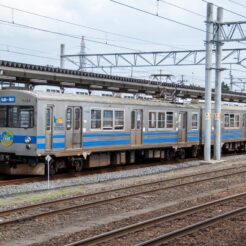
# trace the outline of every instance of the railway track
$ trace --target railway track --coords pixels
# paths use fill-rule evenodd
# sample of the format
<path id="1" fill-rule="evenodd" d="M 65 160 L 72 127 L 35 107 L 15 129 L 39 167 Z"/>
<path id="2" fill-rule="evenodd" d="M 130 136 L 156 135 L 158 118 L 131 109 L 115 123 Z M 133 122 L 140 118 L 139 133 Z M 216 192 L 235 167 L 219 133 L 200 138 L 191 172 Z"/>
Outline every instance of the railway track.
<path id="1" fill-rule="evenodd" d="M 35 180 L 35 182 L 42 181 L 45 179 L 41 177 L 30 177 L 28 178 L 24 178 L 12 179 L 4 180 L 0 180 L 0 187 L 11 185 L 19 185 L 27 183 L 33 183 Z"/>
<path id="2" fill-rule="evenodd" d="M 150 162 L 152 161 L 145 163 L 138 164 L 140 163 L 134 164 L 124 165 L 104 167 L 100 167 L 92 169 L 86 169 L 82 171 L 84 172 L 78 173 L 79 172 L 65 173 L 59 173 L 54 176 L 50 177 L 50 180 L 54 180 L 71 178 L 87 176 L 94 174 L 98 174 L 110 172 L 115 172 L 125 170 L 129 170 L 138 168 L 142 168 L 160 165 L 171 164 L 176 164 L 180 162 L 183 163 L 192 161 L 199 160 L 198 158 L 188 158 L 184 160 L 175 160 L 159 162 Z M 38 176 L 33 177 L 12 179 L 3 179 L 3 181 L 0 177 L 0 187 L 2 186 L 15 185 L 19 185 L 27 183 L 37 182 L 41 181 L 45 181 L 47 179 L 43 176 Z M 224 156 L 232 156 L 232 154 L 227 154 Z M 242 155 L 246 153 L 241 153 Z"/>
<path id="3" fill-rule="evenodd" d="M 132 234 L 132 236 L 137 237 L 135 232 L 142 232 L 142 234 L 144 230 L 151 230 L 150 228 L 154 226 L 160 226 L 161 223 L 166 223 L 168 222 L 174 224 L 176 221 L 181 219 L 186 216 L 191 216 L 195 214 L 199 218 L 199 213 L 205 210 L 209 210 L 222 209 L 223 206 L 227 206 L 232 202 L 240 202 L 241 206 L 237 207 L 226 212 L 218 215 L 212 216 L 209 218 L 187 226 L 178 229 L 157 237 L 153 239 L 137 244 L 139 246 L 152 245 L 161 245 L 182 236 L 184 236 L 206 227 L 210 226 L 222 220 L 237 216 L 246 212 L 245 200 L 246 200 L 246 192 L 243 193 L 216 200 L 182 210 L 172 213 L 160 216 L 124 227 L 85 239 L 76 241 L 65 246 L 76 246 L 81 245 L 85 246 L 90 245 L 97 245 L 109 241 L 108 245 L 114 245 L 114 242 L 111 243 L 109 242 L 123 236 L 125 241 L 127 236 L 128 235 Z M 134 245 L 129 243 L 128 245 Z"/>
<path id="4" fill-rule="evenodd" d="M 60 173 L 50 177 L 50 180 L 54 180 L 71 178 L 87 176 L 94 174 L 98 174 L 111 172 L 115 172 L 125 170 L 129 170 L 139 168 L 143 168 L 153 166 L 178 163 L 181 162 L 181 160 L 176 161 L 172 160 L 173 161 L 155 162 L 150 162 L 139 164 L 120 165 L 118 166 L 100 167 L 91 169 L 87 169 L 83 170 L 83 172 Z M 1 186 L 14 185 L 19 185 L 27 183 L 37 182 L 46 180 L 46 177 L 42 176 L 32 176 L 34 177 L 22 178 L 10 179 L 6 179 L 6 176 L 2 181 L 0 178 L 0 188 Z M 182 160 L 182 164 L 183 163 L 196 160 L 198 160 L 196 158 L 188 158 L 184 160 Z"/>
<path id="5" fill-rule="evenodd" d="M 78 209 L 85 209 L 105 204 L 116 201 L 120 201 L 129 198 L 152 193 L 155 192 L 169 190 L 187 186 L 194 185 L 204 182 L 209 182 L 218 179 L 224 179 L 229 177 L 241 175 L 246 173 L 246 166 L 241 166 L 235 173 L 234 168 L 229 168 L 189 175 L 157 181 L 144 183 L 131 186 L 98 192 L 97 193 L 81 195 L 73 197 L 45 202 L 3 211 L 0 212 L 0 217 L 2 222 L 0 222 L 0 228 L 8 225 L 25 221 L 29 221 L 44 216 L 48 216 Z M 206 177 L 208 175 L 212 177 Z M 107 197 L 102 197 L 106 195 Z M 139 189 L 141 190 L 134 190 Z"/>

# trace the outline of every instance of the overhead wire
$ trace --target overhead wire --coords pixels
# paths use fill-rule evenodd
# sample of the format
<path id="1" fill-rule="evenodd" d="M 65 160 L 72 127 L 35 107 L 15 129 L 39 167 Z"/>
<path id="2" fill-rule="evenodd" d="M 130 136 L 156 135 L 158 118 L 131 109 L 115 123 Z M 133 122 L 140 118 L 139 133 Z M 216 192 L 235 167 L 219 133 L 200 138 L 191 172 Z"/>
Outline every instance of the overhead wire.
<path id="1" fill-rule="evenodd" d="M 62 36 L 63 36 L 76 39 L 81 39 L 81 36 L 76 35 L 72 34 L 64 33 L 55 31 L 33 26 L 22 24 L 15 22 L 13 24 L 13 22 L 0 19 L 0 22 L 4 24 L 8 24 L 9 25 L 18 27 L 28 29 L 39 31 L 40 31 L 57 35 Z M 90 39 L 86 38 L 85 39 L 86 41 L 96 43 L 101 44 L 118 48 L 134 51 L 141 51 L 139 50 L 130 48 L 123 46 L 112 44 L 108 42 L 103 42 Z"/>
<path id="2" fill-rule="evenodd" d="M 246 16 L 238 13 L 236 12 L 223 7 L 223 8 L 225 11 L 230 13 L 241 17 L 246 18 Z M 201 0 L 201 1 L 206 3 L 210 3 L 210 1 L 205 0 Z M 212 4 L 216 7 L 222 7 L 218 5 L 217 5 L 214 3 Z"/>
<path id="3" fill-rule="evenodd" d="M 146 10 L 141 9 L 127 4 L 114 0 L 110 0 L 110 1 L 122 6 L 138 11 L 152 16 L 160 18 L 166 20 L 170 22 L 176 23 L 176 24 L 184 26 L 201 32 L 206 32 L 206 31 L 202 29 L 185 23 L 172 19 L 165 17 L 161 15 L 158 15 L 154 13 L 150 12 Z"/>
<path id="4" fill-rule="evenodd" d="M 108 34 L 125 38 L 143 42 L 145 43 L 149 43 L 154 44 L 160 46 L 164 46 L 172 48 L 180 48 L 171 45 L 154 41 L 150 40 L 147 40 L 131 36 L 114 32 L 109 31 L 98 28 L 88 26 L 73 22 L 60 19 L 37 13 L 21 9 L 9 6 L 4 4 L 0 4 L 0 7 L 7 8 L 11 10 L 12 10 L 24 13 L 51 20 L 79 27 L 95 31 L 103 33 L 107 35 Z M 12 20 L 13 18 L 13 12 L 12 14 Z"/>
<path id="5" fill-rule="evenodd" d="M 243 4 L 238 2 L 239 1 L 229 0 L 228 1 L 240 6 L 246 8 L 246 5 Z"/>
<path id="6" fill-rule="evenodd" d="M 22 52 L 7 50 L 9 49 L 0 49 L 0 52 L 5 52 L 17 54 L 22 55 L 34 57 L 39 58 L 43 58 L 47 59 L 52 60 L 60 61 L 60 59 L 53 57 L 43 56 L 27 53 Z"/>
<path id="7" fill-rule="evenodd" d="M 206 18 L 206 16 L 194 11 L 187 9 L 175 4 L 167 2 L 168 1 L 162 0 L 156 0 L 158 1 L 173 7 L 175 7 L 179 9 L 183 10 L 189 13 L 196 15 L 200 17 Z"/>

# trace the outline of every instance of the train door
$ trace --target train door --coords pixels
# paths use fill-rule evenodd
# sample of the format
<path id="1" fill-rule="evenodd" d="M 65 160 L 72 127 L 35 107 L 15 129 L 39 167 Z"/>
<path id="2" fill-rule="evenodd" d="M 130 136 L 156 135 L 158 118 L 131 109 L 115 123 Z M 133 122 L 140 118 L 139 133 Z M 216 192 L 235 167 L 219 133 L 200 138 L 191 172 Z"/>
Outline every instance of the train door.
<path id="1" fill-rule="evenodd" d="M 178 142 L 181 143 L 185 143 L 187 140 L 187 112 L 181 111 L 180 113 L 179 111 L 178 124 Z"/>
<path id="2" fill-rule="evenodd" d="M 49 105 L 46 109 L 46 119 L 45 136 L 45 149 L 49 151 L 50 150 L 52 149 L 53 135 L 53 108 L 50 106 Z"/>
<path id="3" fill-rule="evenodd" d="M 141 145 L 142 143 L 142 135 L 143 117 L 143 111 L 138 109 L 136 110 L 132 110 L 131 115 L 131 144 L 134 145 Z"/>
<path id="4" fill-rule="evenodd" d="M 73 138 L 72 140 L 73 148 L 81 148 L 82 134 L 82 109 L 79 107 L 75 107 L 73 111 L 73 117 L 74 121 L 73 128 Z"/>
<path id="5" fill-rule="evenodd" d="M 66 149 L 72 149 L 73 147 L 73 109 L 72 107 L 68 107 L 66 110 L 66 130 L 65 141 L 65 145 Z"/>
<path id="6" fill-rule="evenodd" d="M 67 149 L 77 148 L 81 148 L 82 128 L 82 109 L 79 107 L 68 107 L 66 113 L 66 138 L 65 140 Z"/>

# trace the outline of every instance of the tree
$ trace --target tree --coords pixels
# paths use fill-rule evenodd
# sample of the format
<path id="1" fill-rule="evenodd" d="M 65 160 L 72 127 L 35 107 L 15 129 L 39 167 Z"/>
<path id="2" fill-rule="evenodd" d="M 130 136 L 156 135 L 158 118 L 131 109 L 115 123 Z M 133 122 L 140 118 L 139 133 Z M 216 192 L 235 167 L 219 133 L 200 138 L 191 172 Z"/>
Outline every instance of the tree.
<path id="1" fill-rule="evenodd" d="M 230 91 L 230 89 L 228 85 L 223 81 L 221 85 L 222 93 L 226 93 Z"/>

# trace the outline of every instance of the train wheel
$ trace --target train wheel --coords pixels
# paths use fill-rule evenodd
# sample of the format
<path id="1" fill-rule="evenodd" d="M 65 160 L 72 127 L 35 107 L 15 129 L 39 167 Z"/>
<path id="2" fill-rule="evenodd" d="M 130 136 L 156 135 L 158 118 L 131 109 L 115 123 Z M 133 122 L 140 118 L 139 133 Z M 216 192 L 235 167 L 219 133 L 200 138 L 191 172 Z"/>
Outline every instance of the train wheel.
<path id="1" fill-rule="evenodd" d="M 77 172 L 81 172 L 83 168 L 83 161 L 81 160 L 75 160 L 73 164 L 74 166 L 75 171 Z"/>

